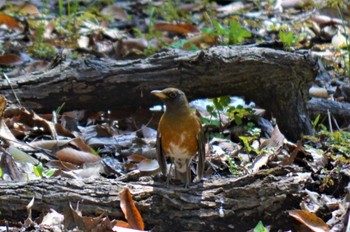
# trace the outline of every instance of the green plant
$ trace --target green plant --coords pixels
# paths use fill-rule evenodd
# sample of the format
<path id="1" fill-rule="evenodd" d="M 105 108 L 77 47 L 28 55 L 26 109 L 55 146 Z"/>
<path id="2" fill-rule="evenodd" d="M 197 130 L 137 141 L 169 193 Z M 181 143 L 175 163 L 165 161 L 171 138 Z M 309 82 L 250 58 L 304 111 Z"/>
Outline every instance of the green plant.
<path id="1" fill-rule="evenodd" d="M 45 43 L 44 39 L 45 25 L 44 23 L 40 23 L 36 29 L 36 35 L 35 40 L 32 46 L 28 48 L 28 52 L 29 52 L 31 56 L 38 58 L 49 58 L 55 56 L 57 53 L 54 47 L 46 43 Z"/>
<path id="2" fill-rule="evenodd" d="M 4 178 L 3 177 L 3 171 L 1 167 L 0 169 L 0 179 Z"/>
<path id="3" fill-rule="evenodd" d="M 320 114 L 318 114 L 316 118 L 311 122 L 314 132 L 316 132 L 316 128 L 319 122 L 320 118 Z"/>
<path id="4" fill-rule="evenodd" d="M 281 30 L 280 32 L 279 30 L 279 37 L 281 41 L 286 48 L 290 48 L 296 41 L 297 40 L 297 36 L 294 35 L 291 31 L 287 32 Z"/>
<path id="5" fill-rule="evenodd" d="M 205 124 L 219 127 L 221 130 L 221 119 L 220 114 L 225 112 L 227 109 L 231 101 L 230 97 L 228 96 L 221 96 L 223 97 L 219 97 L 211 99 L 213 105 L 207 105 L 207 107 L 206 108 L 210 115 L 210 119 L 207 119 L 203 118 L 202 120 Z"/>
<path id="6" fill-rule="evenodd" d="M 37 164 L 39 165 L 33 166 L 33 168 L 34 174 L 38 177 L 44 178 L 48 178 L 50 177 L 54 174 L 57 169 L 50 169 L 46 171 L 43 170 L 43 166 L 42 163 Z"/>
<path id="7" fill-rule="evenodd" d="M 61 113 L 61 112 L 64 106 L 65 106 L 65 102 L 63 102 L 56 110 L 55 112 L 57 116 L 58 115 Z"/>
<path id="8" fill-rule="evenodd" d="M 210 35 L 219 37 L 221 40 L 222 44 L 229 45 L 233 45 L 242 43 L 245 39 L 251 37 L 251 33 L 243 27 L 240 23 L 233 19 L 230 20 L 227 26 L 224 25 L 220 23 L 216 20 L 214 19 L 210 19 L 212 23 L 212 27 L 206 27 L 202 29 L 202 32 Z"/>
<path id="9" fill-rule="evenodd" d="M 231 157 L 227 156 L 226 160 L 227 160 L 229 166 L 229 170 L 231 174 L 236 175 L 242 175 L 243 173 L 242 169 L 240 168 L 239 167 L 233 160 Z"/>
<path id="10" fill-rule="evenodd" d="M 259 221 L 259 222 L 254 229 L 253 232 L 268 232 L 269 230 L 265 227 L 264 226 L 262 222 L 263 221 Z"/>
<path id="11" fill-rule="evenodd" d="M 345 57 L 346 61 L 345 60 L 346 66 L 346 73 L 350 79 L 350 37 L 348 33 L 347 32 L 347 21 L 344 17 L 343 11 L 340 9 L 346 9 L 348 6 L 348 0 L 327 0 L 326 2 L 328 7 L 329 7 L 333 8 L 337 10 L 342 22 L 342 33 L 340 33 L 344 36 L 346 43 L 347 57 Z"/>
<path id="12" fill-rule="evenodd" d="M 254 112 L 253 111 L 251 108 L 246 108 L 241 105 L 237 105 L 239 106 L 233 106 L 228 109 L 229 117 L 234 120 L 237 125 L 242 125 L 242 119 L 247 117 L 253 115 Z M 250 129 L 252 128 L 247 127 Z M 250 125 L 251 127 L 251 124 Z"/>
<path id="13" fill-rule="evenodd" d="M 334 179 L 333 181 L 332 176 L 333 170 L 331 171 L 328 170 L 324 168 L 324 169 L 321 170 L 322 182 L 322 183 L 319 187 L 321 191 L 323 191 L 328 187 L 330 187 L 334 185 Z M 333 169 L 336 170 L 338 169 Z"/>
<path id="14" fill-rule="evenodd" d="M 256 137 L 252 136 L 239 136 L 239 140 L 240 138 L 242 142 L 244 147 L 248 153 L 252 152 L 253 151 L 258 154 L 262 153 L 261 151 L 257 151 L 257 150 L 252 148 L 251 143 L 252 141 L 256 139 Z"/>

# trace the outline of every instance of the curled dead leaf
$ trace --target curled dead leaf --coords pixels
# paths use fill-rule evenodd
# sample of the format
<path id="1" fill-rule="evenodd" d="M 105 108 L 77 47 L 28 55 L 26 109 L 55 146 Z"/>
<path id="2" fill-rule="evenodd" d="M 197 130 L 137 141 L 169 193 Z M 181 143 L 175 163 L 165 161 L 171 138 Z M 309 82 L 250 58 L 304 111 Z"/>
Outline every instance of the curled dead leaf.
<path id="1" fill-rule="evenodd" d="M 289 210 L 289 215 L 297 220 L 310 229 L 315 232 L 326 232 L 330 231 L 330 230 L 327 224 L 320 218 L 313 213 L 303 210 L 291 210 L 290 212 Z"/>
<path id="2" fill-rule="evenodd" d="M 139 211 L 136 207 L 133 200 L 129 189 L 125 188 L 120 194 L 120 206 L 131 228 L 135 229 L 144 230 L 144 224 L 143 220 Z"/>

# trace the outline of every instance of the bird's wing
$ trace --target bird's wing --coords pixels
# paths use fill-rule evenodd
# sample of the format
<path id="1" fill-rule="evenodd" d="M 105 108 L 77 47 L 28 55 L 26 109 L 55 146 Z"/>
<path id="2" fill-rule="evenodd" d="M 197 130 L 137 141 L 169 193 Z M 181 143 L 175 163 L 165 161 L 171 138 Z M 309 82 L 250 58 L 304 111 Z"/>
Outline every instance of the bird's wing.
<path id="1" fill-rule="evenodd" d="M 202 127 L 201 129 L 198 135 L 197 135 L 198 153 L 198 157 L 197 174 L 197 179 L 200 180 L 201 180 L 204 174 L 205 162 L 205 138 L 204 133 Z"/>
<path id="2" fill-rule="evenodd" d="M 166 158 L 162 148 L 161 139 L 161 134 L 158 130 L 157 134 L 156 151 L 157 155 L 157 159 L 161 170 L 164 176 L 168 175 L 167 174 L 167 169 Z"/>

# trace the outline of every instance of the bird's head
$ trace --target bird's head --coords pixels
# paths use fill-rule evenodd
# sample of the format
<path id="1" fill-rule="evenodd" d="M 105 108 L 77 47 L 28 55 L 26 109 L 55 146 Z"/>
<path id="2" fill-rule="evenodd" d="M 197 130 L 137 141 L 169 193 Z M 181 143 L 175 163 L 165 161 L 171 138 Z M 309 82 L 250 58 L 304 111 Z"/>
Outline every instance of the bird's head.
<path id="1" fill-rule="evenodd" d="M 169 111 L 179 111 L 188 110 L 189 108 L 187 99 L 185 95 L 181 90 L 174 88 L 165 88 L 167 89 L 159 90 L 155 90 L 151 92 L 154 95 L 161 99 L 166 106 L 168 112 Z"/>

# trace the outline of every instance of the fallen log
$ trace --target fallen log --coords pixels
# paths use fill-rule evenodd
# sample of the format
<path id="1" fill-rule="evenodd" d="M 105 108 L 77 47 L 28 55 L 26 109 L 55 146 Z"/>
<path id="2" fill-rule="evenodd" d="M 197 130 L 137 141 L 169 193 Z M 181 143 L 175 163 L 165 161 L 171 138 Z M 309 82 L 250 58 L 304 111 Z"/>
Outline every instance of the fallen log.
<path id="1" fill-rule="evenodd" d="M 167 188 L 164 182 L 155 182 L 151 180 L 125 183 L 117 180 L 99 179 L 76 179 L 58 178 L 44 179 L 25 182 L 0 182 L 0 219 L 23 220 L 27 217 L 26 205 L 35 197 L 35 201 L 31 211 L 34 216 L 52 209 L 62 213 L 69 203 L 75 206 L 79 201 L 80 209 L 84 216 L 94 216 L 99 215 L 105 210 L 110 218 L 124 219 L 124 217 L 120 209 L 120 202 L 119 193 L 127 186 L 129 187 L 136 205 L 141 213 L 146 225 L 146 229 L 153 229 L 152 231 L 243 231 L 254 228 L 260 219 L 267 224 L 271 223 L 276 228 L 291 228 L 291 219 L 285 212 L 292 209 L 299 208 L 299 204 L 304 194 L 305 183 L 312 181 L 311 173 L 302 173 L 291 166 L 267 170 L 241 177 L 221 178 L 208 180 L 193 186 L 188 189 L 171 185 Z M 289 174 L 295 172 L 294 176 Z"/>
<path id="2" fill-rule="evenodd" d="M 350 103 L 344 102 L 340 102 L 332 100 L 316 98 L 313 98 L 308 101 L 307 106 L 310 115 L 314 116 L 315 118 L 318 114 L 327 115 L 328 112 L 336 118 L 345 123 L 349 123 L 350 113 Z"/>
<path id="3" fill-rule="evenodd" d="M 305 54 L 288 52 L 269 48 L 258 47 L 251 46 L 219 46 L 200 51 L 192 52 L 177 50 L 165 50 L 145 59 L 127 60 L 93 60 L 89 59 L 68 61 L 51 70 L 41 73 L 34 73 L 11 78 L 11 85 L 5 80 L 0 81 L 0 93 L 14 102 L 14 90 L 23 105 L 38 112 L 50 112 L 65 102 L 64 110 L 77 110 L 82 109 L 93 110 L 134 109 L 140 107 L 147 107 L 159 103 L 157 99 L 149 94 L 151 90 L 160 89 L 171 86 L 182 89 L 187 95 L 190 100 L 201 98 L 210 98 L 226 95 L 241 96 L 254 101 L 269 112 L 276 118 L 280 129 L 291 140 L 298 140 L 301 134 L 312 134 L 312 128 L 306 110 L 309 85 L 316 75 L 316 61 Z"/>

